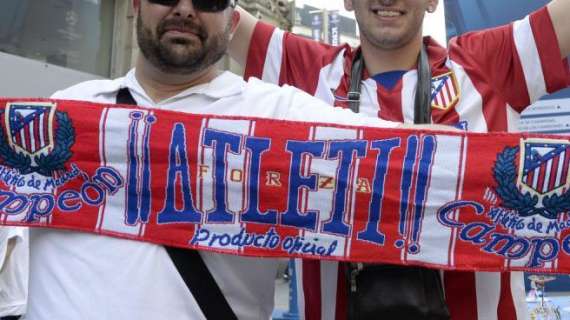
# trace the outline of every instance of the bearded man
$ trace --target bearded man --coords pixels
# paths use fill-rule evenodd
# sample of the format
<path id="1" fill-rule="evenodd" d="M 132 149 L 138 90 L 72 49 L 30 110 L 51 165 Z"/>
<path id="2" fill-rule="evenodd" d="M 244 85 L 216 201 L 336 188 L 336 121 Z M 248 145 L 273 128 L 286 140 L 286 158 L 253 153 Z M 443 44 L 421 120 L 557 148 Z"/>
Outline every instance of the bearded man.
<path id="1" fill-rule="evenodd" d="M 269 319 L 273 310 L 274 282 L 279 260 L 273 259 L 258 259 L 177 249 L 153 244 L 60 230 L 34 229 L 31 233 L 30 246 L 31 250 L 29 300 L 26 318 L 31 320 L 102 319 L 108 320 L 143 319 Z M 137 58 L 136 67 L 119 79 L 88 81 L 55 93 L 52 98 L 89 101 L 108 104 L 119 103 L 185 112 L 259 117 L 376 126 L 393 127 L 398 125 L 383 120 L 361 117 L 343 109 L 334 110 L 319 100 L 291 87 L 281 88 L 254 80 L 246 82 L 234 74 L 219 71 L 215 65 L 225 52 L 239 19 L 234 0 L 137 0 L 134 4 L 137 17 L 137 37 L 141 52 Z M 111 208 L 99 211 L 98 228 L 112 228 L 124 224 L 124 211 Z M 120 231 L 140 235 L 145 233 L 144 225 L 136 224 Z M 302 107 L 309 104 L 314 105 L 310 112 Z"/>

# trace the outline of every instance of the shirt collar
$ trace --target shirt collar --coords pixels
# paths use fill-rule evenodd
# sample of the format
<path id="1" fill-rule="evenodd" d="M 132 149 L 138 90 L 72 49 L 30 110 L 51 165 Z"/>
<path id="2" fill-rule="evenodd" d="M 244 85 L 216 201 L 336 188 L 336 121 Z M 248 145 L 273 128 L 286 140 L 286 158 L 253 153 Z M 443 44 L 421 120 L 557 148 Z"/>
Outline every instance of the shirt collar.
<path id="1" fill-rule="evenodd" d="M 446 67 L 446 63 L 448 56 L 447 49 L 441 45 L 430 36 L 425 36 L 423 40 L 426 50 L 428 54 L 428 59 L 430 63 L 432 70 L 432 74 L 440 74 L 448 71 L 448 68 Z M 349 52 L 350 59 L 346 59 L 350 65 L 345 65 L 345 72 L 349 73 L 352 67 L 351 63 L 358 50 L 361 50 L 361 46 Z M 362 79 L 366 80 L 372 77 L 364 67 Z M 415 69 L 410 70 L 415 72 Z"/>
<path id="2" fill-rule="evenodd" d="M 172 97 L 160 102 L 160 104 L 163 104 L 174 101 L 187 98 L 194 95 L 200 95 L 215 99 L 220 99 L 241 94 L 245 87 L 245 81 L 240 77 L 228 71 L 224 71 L 211 81 L 210 82 L 189 88 Z M 135 76 L 135 69 L 131 69 L 124 78 L 121 88 L 126 87 L 138 94 L 150 100 L 150 99 L 138 81 Z"/>

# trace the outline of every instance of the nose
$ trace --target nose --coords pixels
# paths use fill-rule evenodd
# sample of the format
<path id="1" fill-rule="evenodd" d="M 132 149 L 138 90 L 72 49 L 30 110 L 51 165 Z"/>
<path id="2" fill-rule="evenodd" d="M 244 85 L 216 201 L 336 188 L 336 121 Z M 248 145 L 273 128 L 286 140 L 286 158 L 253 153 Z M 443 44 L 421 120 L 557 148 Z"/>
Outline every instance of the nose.
<path id="1" fill-rule="evenodd" d="M 196 11 L 194 7 L 193 8 L 192 0 L 179 0 L 177 5 L 173 8 L 172 14 L 178 17 L 186 18 L 190 17 L 194 17 L 196 15 Z"/>

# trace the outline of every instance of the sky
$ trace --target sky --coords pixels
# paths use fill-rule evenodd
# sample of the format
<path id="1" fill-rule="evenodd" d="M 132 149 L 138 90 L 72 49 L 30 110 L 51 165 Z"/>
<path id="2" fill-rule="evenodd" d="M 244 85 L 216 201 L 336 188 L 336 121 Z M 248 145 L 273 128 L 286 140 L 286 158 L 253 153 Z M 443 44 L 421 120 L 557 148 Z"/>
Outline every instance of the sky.
<path id="1" fill-rule="evenodd" d="M 429 35 L 436 39 L 442 45 L 446 43 L 445 34 L 445 28 L 444 9 L 443 2 L 441 1 L 436 11 L 432 14 L 427 14 L 424 23 L 424 34 Z M 325 8 L 329 10 L 339 10 L 341 14 L 353 17 L 353 14 L 344 10 L 344 5 L 343 0 L 296 0 L 296 5 L 301 7 L 305 4 L 320 8 Z"/>

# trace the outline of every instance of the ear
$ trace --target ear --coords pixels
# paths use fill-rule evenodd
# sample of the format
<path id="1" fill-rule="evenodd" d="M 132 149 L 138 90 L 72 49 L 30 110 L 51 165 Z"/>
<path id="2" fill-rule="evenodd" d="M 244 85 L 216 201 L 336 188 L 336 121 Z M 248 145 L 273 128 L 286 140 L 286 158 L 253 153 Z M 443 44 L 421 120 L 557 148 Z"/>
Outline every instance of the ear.
<path id="1" fill-rule="evenodd" d="M 352 11 L 354 10 L 353 1 L 351 0 L 344 0 L 344 6 L 346 11 Z"/>
<path id="2" fill-rule="evenodd" d="M 240 12 L 239 14 L 238 10 L 234 10 L 232 11 L 231 24 L 231 34 L 235 33 L 239 24 L 241 17 Z"/>
<path id="3" fill-rule="evenodd" d="M 436 11 L 439 1 L 440 0 L 428 0 L 427 3 L 427 11 L 430 13 L 432 13 Z"/>

